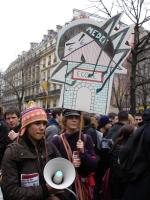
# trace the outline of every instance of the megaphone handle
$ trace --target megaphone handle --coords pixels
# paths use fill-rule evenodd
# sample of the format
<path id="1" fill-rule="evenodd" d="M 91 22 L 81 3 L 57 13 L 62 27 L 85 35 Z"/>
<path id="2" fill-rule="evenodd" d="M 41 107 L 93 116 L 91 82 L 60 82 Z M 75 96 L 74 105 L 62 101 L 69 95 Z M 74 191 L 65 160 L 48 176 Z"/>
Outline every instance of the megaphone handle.
<path id="1" fill-rule="evenodd" d="M 64 189 L 68 190 L 71 194 L 72 193 L 76 200 L 78 200 L 77 196 L 71 189 L 67 188 Z"/>

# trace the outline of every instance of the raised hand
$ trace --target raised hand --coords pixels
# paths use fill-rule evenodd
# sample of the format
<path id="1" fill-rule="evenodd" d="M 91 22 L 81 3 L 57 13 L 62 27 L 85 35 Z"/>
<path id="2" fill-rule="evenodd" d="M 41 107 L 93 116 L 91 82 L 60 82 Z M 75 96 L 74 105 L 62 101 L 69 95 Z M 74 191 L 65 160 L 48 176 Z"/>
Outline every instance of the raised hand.
<path id="1" fill-rule="evenodd" d="M 9 140 L 10 139 L 12 141 L 16 139 L 19 133 L 17 133 L 12 130 L 8 133 Z"/>
<path id="2" fill-rule="evenodd" d="M 77 145 L 76 146 L 78 150 L 80 153 L 84 153 L 84 143 L 80 138 L 77 142 Z"/>

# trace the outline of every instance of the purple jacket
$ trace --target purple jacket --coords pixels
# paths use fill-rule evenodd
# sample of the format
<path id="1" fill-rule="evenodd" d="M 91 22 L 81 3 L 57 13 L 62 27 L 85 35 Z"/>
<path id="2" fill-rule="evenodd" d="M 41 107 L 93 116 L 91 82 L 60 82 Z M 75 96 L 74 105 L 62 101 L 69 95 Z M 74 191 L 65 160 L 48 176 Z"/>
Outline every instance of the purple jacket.
<path id="1" fill-rule="evenodd" d="M 81 139 L 85 142 L 85 152 L 80 154 L 81 161 L 81 165 L 78 169 L 77 167 L 77 172 L 83 177 L 85 177 L 91 173 L 91 172 L 95 172 L 96 167 L 97 163 L 96 158 L 94 151 L 93 144 L 91 137 L 87 135 L 82 135 Z M 69 134 L 65 133 L 65 136 L 69 144 L 72 151 L 72 152 L 77 150 L 76 145 L 77 142 L 79 137 L 79 132 L 77 132 L 73 134 Z M 55 145 L 61 154 L 64 158 L 68 159 L 67 154 L 64 147 L 63 143 L 60 137 L 61 136 L 56 136 L 52 139 L 52 143 L 55 144 Z"/>

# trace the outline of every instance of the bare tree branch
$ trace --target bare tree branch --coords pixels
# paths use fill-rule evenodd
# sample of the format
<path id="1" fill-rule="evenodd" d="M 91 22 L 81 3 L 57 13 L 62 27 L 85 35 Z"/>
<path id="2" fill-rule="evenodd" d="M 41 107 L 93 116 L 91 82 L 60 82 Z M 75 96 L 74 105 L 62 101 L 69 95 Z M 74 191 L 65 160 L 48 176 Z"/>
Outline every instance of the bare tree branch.
<path id="1" fill-rule="evenodd" d="M 117 0 L 119 6 L 129 19 L 134 23 L 135 23 L 137 22 L 132 19 L 135 18 L 131 11 L 131 10 L 130 6 L 126 3 L 128 1 L 122 0 Z"/>
<path id="2" fill-rule="evenodd" d="M 144 57 L 138 60 L 137 63 L 143 62 L 144 61 L 150 59 L 150 57 L 148 56 L 146 57 Z M 149 49 L 150 51 L 150 48 Z"/>
<path id="3" fill-rule="evenodd" d="M 138 47 L 143 49 L 145 46 L 146 44 L 147 46 L 150 41 L 150 31 L 149 33 L 143 36 L 137 44 Z"/>
<path id="4" fill-rule="evenodd" d="M 100 4 L 97 6 L 96 7 L 98 10 L 99 11 L 104 14 L 105 14 L 109 17 L 111 17 L 111 12 L 106 8 L 108 7 L 104 4 L 103 0 L 98 0 L 100 1 L 96 1 Z"/>
<path id="5" fill-rule="evenodd" d="M 137 82 L 136 87 L 137 87 L 148 84 L 150 84 L 150 78 L 146 80 L 138 83 Z"/>
<path id="6" fill-rule="evenodd" d="M 150 20 L 150 16 L 149 16 L 145 18 L 144 19 L 143 21 L 138 24 L 141 25 L 142 25 Z"/>

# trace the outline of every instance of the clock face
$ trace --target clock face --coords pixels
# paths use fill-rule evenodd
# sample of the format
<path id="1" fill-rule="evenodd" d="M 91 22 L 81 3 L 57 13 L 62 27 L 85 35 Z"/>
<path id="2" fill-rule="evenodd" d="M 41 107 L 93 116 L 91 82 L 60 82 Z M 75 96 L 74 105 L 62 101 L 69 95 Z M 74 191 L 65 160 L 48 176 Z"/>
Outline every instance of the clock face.
<path id="1" fill-rule="evenodd" d="M 87 34 L 83 32 L 81 32 L 69 40 L 65 43 L 65 48 L 64 57 L 79 49 L 87 44 L 88 44 L 93 41 L 93 38 L 92 38 Z"/>

